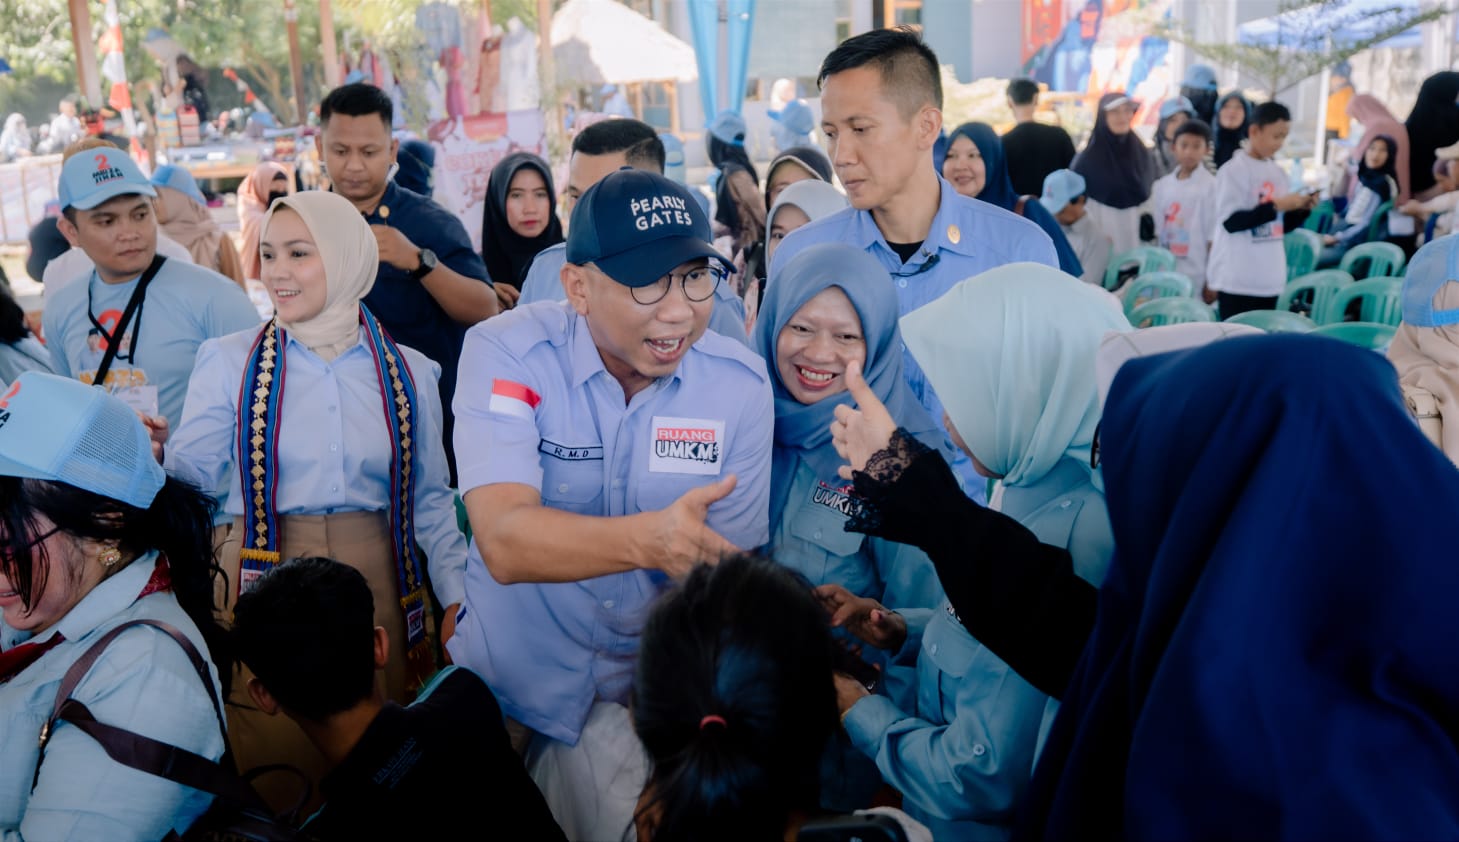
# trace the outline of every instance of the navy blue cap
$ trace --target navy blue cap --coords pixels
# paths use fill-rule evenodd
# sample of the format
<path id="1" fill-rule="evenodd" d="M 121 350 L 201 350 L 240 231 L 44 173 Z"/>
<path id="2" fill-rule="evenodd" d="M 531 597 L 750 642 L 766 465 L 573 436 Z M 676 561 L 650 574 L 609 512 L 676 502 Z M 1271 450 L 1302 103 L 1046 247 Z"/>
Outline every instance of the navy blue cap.
<path id="1" fill-rule="evenodd" d="M 566 247 L 566 262 L 578 265 L 592 263 L 614 280 L 630 288 L 650 285 L 681 264 L 697 258 L 714 258 L 728 266 L 731 262 L 711 246 L 711 230 L 707 214 L 686 187 L 658 174 L 625 167 L 612 173 L 588 189 L 577 202 L 572 213 Z"/>

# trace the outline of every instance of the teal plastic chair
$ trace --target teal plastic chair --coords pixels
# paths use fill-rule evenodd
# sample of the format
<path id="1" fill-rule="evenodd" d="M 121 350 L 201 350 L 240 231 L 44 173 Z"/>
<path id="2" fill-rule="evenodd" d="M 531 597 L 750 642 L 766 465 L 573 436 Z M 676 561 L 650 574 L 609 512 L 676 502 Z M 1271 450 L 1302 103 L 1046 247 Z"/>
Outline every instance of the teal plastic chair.
<path id="1" fill-rule="evenodd" d="M 1398 326 L 1401 320 L 1403 280 L 1384 277 L 1358 281 L 1339 290 L 1329 303 L 1325 312 L 1320 312 L 1317 321 L 1324 325 L 1344 322 L 1351 303 L 1355 300 L 1361 302 L 1357 322 L 1371 323 Z"/>
<path id="2" fill-rule="evenodd" d="M 1310 213 L 1302 225 L 1302 229 L 1321 234 L 1329 233 L 1336 217 L 1336 211 L 1334 203 L 1330 200 L 1323 200 Z"/>
<path id="3" fill-rule="evenodd" d="M 1387 236 L 1388 230 L 1388 215 L 1394 208 L 1394 203 L 1391 199 L 1379 206 L 1370 222 L 1365 242 L 1383 242 Z"/>
<path id="4" fill-rule="evenodd" d="M 1104 279 L 1105 288 L 1112 291 L 1117 288 L 1120 274 L 1132 264 L 1138 264 L 1137 276 L 1160 271 L 1173 271 L 1176 266 L 1176 258 L 1169 250 L 1156 246 L 1140 246 L 1117 255 L 1110 260 Z"/>
<path id="5" fill-rule="evenodd" d="M 1396 244 L 1385 242 L 1367 242 L 1353 247 L 1344 254 L 1338 268 L 1349 273 L 1357 280 L 1381 277 L 1401 277 L 1406 261 L 1406 257 L 1402 248 Z"/>
<path id="6" fill-rule="evenodd" d="M 1124 310 L 1128 317 L 1135 308 L 1149 301 L 1167 297 L 1192 297 L 1194 285 L 1190 278 L 1180 273 L 1171 271 L 1159 271 L 1143 274 L 1130 281 L 1125 291 Z"/>
<path id="7" fill-rule="evenodd" d="M 1316 322 L 1298 313 L 1279 310 L 1256 310 L 1238 314 L 1224 320 L 1230 323 L 1248 325 L 1270 333 L 1307 333 L 1318 327 Z"/>
<path id="8" fill-rule="evenodd" d="M 1354 283 L 1352 276 L 1341 270 L 1332 269 L 1309 273 L 1289 281 L 1279 299 L 1275 309 L 1302 313 L 1320 322 L 1334 296 L 1341 290 Z"/>
<path id="9" fill-rule="evenodd" d="M 1212 308 L 1200 301 L 1187 297 L 1165 297 L 1154 299 L 1136 307 L 1128 316 L 1130 323 L 1137 328 L 1196 322 L 1215 322 L 1216 318 Z"/>
<path id="10" fill-rule="evenodd" d="M 1310 230 L 1300 229 L 1285 234 L 1283 240 L 1286 259 L 1288 281 L 1311 273 L 1315 268 L 1323 250 L 1322 235 Z"/>
<path id="11" fill-rule="evenodd" d="M 472 531 L 464 501 L 460 493 L 455 493 L 454 498 L 458 527 L 469 543 L 472 537 Z"/>
<path id="12" fill-rule="evenodd" d="M 1321 326 L 1310 332 L 1311 336 L 1324 336 L 1344 341 L 1382 353 L 1386 352 L 1398 328 L 1392 325 L 1361 322 L 1344 322 Z"/>

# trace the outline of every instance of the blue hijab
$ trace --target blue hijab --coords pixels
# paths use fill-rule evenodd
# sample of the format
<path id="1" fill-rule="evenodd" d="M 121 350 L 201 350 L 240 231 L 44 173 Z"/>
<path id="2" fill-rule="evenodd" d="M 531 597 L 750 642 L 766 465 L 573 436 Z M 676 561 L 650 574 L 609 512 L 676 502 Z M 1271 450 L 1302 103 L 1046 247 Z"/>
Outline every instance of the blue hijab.
<path id="1" fill-rule="evenodd" d="M 771 500 L 772 533 L 778 522 L 791 488 L 798 458 L 805 460 L 818 477 L 839 485 L 838 468 L 845 463 L 832 446 L 830 428 L 836 406 L 854 404 L 847 391 L 807 406 L 792 396 L 779 376 L 775 355 L 777 339 L 787 323 L 811 299 L 832 285 L 844 290 L 860 318 L 867 348 L 862 376 L 896 421 L 929 447 L 940 450 L 950 463 L 952 454 L 939 424 L 935 423 L 912 393 L 903 376 L 902 340 L 897 321 L 899 311 L 896 294 L 884 268 L 866 252 L 843 243 L 826 243 L 809 247 L 786 263 L 769 283 L 754 328 L 754 347 L 768 361 L 775 407 L 774 453 L 772 463 Z"/>
<path id="2" fill-rule="evenodd" d="M 1459 574 L 1452 528 L 1430 514 L 1459 512 L 1459 472 L 1420 432 L 1404 404 L 1393 368 L 1376 352 L 1300 334 L 1228 339 L 1199 349 L 1130 360 L 1114 380 L 1101 425 L 1101 454 L 1116 551 L 1099 597 L 1097 620 L 1038 766 L 1022 818 L 1021 838 L 1459 838 L 1459 672 L 1453 642 L 1459 639 Z"/>
<path id="3" fill-rule="evenodd" d="M 947 139 L 948 148 L 959 136 L 968 138 L 978 149 L 983 159 L 986 172 L 984 187 L 975 198 L 1014 213 L 1019 197 L 1012 185 L 1001 140 L 991 127 L 983 123 L 971 122 L 958 126 Z M 1022 215 L 1042 228 L 1053 241 L 1058 257 L 1060 270 L 1077 278 L 1083 274 L 1083 268 L 1057 220 L 1034 197 L 1024 203 Z"/>

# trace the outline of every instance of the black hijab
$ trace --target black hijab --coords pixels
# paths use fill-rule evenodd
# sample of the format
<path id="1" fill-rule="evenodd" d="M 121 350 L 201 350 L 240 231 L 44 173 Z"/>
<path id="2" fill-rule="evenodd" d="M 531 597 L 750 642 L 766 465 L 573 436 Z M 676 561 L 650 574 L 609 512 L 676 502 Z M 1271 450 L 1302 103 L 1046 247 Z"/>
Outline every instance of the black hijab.
<path id="1" fill-rule="evenodd" d="M 1412 110 L 1405 123 L 1409 137 L 1410 193 L 1417 194 L 1435 185 L 1432 167 L 1436 159 L 1435 151 L 1459 141 L 1459 106 L 1455 103 L 1459 94 L 1459 72 L 1447 71 L 1434 74 L 1423 82 Z"/>
<path id="2" fill-rule="evenodd" d="M 1218 168 L 1228 161 L 1240 146 L 1241 142 L 1247 138 L 1250 121 L 1251 105 L 1239 92 L 1233 91 L 1220 98 L 1216 108 L 1216 117 L 1213 127 L 1215 131 L 1214 146 L 1214 162 Z M 1229 101 L 1234 99 L 1241 102 L 1245 111 L 1241 126 L 1236 129 L 1227 129 L 1220 125 L 1219 115 L 1222 108 Z"/>
<path id="3" fill-rule="evenodd" d="M 1383 142 L 1389 155 L 1381 168 L 1370 168 L 1366 162 L 1366 155 L 1359 163 L 1358 178 L 1361 183 L 1380 197 L 1381 201 L 1386 202 L 1393 198 L 1393 188 L 1397 183 L 1396 162 L 1398 151 L 1397 141 L 1386 135 L 1378 135 L 1373 139 L 1373 143 Z"/>
<path id="4" fill-rule="evenodd" d="M 1099 101 L 1095 125 L 1088 144 L 1073 162 L 1072 169 L 1085 178 L 1087 197 L 1101 204 L 1118 209 L 1134 207 L 1145 201 L 1150 195 L 1155 176 L 1153 155 L 1132 129 L 1124 135 L 1115 135 L 1108 126 L 1106 107 L 1111 103 L 1127 96 L 1122 92 L 1111 92 L 1102 96 Z"/>
<path id="5" fill-rule="evenodd" d="M 504 283 L 520 289 L 522 279 L 535 256 L 544 249 L 564 241 L 561 224 L 557 217 L 555 191 L 549 167 L 545 161 L 532 153 L 518 152 L 505 157 L 491 170 L 483 215 L 482 256 L 492 283 Z M 545 182 L 549 199 L 548 224 L 541 234 L 531 238 L 523 237 L 513 230 L 508 223 L 506 204 L 510 185 L 517 172 L 524 167 L 531 167 L 539 173 Z"/>

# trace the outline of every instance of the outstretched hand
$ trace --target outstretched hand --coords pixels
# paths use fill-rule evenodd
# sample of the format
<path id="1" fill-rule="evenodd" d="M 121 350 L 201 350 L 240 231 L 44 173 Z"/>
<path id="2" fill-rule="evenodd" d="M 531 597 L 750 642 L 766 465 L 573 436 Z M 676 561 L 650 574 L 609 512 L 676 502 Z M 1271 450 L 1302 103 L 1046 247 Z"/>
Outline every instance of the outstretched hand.
<path id="1" fill-rule="evenodd" d="M 717 563 L 722 557 L 739 552 L 738 548 L 708 526 L 706 520 L 709 506 L 729 495 L 736 486 L 737 478 L 732 474 L 712 484 L 690 489 L 666 508 L 655 513 L 654 527 L 646 537 L 649 542 L 645 549 L 648 557 L 654 560 L 651 566 L 676 577 L 686 575 L 698 562 Z"/>
<path id="2" fill-rule="evenodd" d="M 844 375 L 847 387 L 858 408 L 841 405 L 835 409 L 835 421 L 831 423 L 832 442 L 838 454 L 850 464 L 839 469 L 839 475 L 844 479 L 851 480 L 853 472 L 864 470 L 867 462 L 874 453 L 887 447 L 896 428 L 896 423 L 884 405 L 866 383 L 863 377 L 860 362 L 851 362 Z"/>

